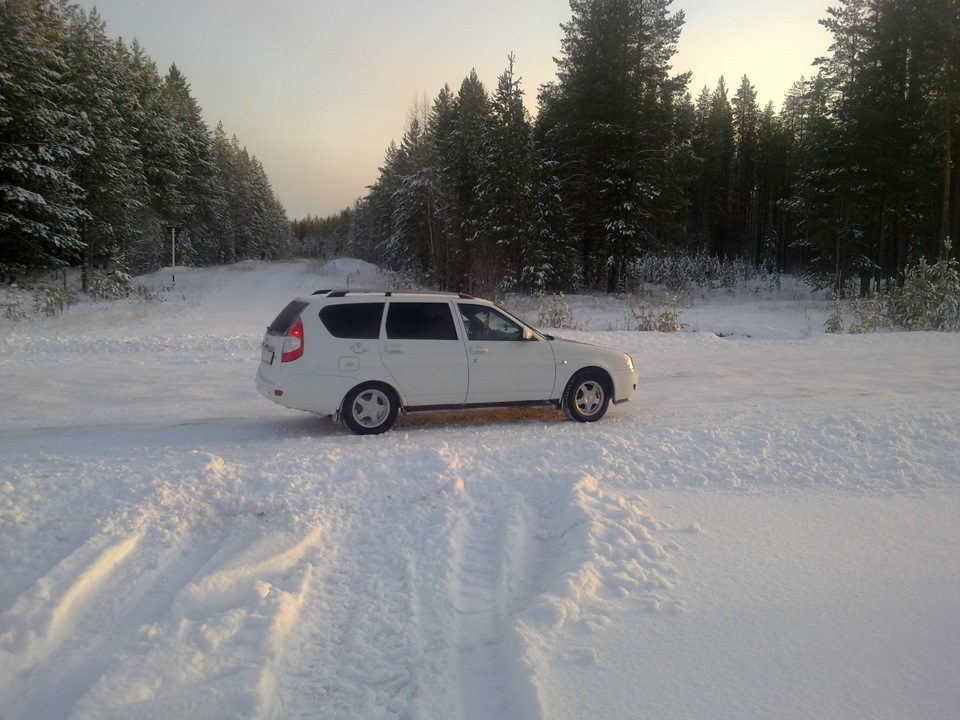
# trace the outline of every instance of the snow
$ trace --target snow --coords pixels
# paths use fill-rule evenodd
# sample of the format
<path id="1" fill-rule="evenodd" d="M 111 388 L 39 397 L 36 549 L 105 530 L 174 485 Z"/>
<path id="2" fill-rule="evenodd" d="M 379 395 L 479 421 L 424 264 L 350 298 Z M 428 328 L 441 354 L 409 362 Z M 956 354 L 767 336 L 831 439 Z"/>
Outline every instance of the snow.
<path id="1" fill-rule="evenodd" d="M 960 335 L 891 332 L 862 336 L 824 334 L 830 304 L 799 286 L 683 297 L 683 334 L 635 333 L 622 299 L 568 296 L 576 329 L 549 332 L 622 348 L 633 355 L 641 376 L 638 394 L 597 424 L 575 424 L 551 409 L 409 415 L 383 436 L 357 437 L 328 420 L 274 406 L 256 394 L 253 382 L 263 328 L 293 295 L 324 287 L 385 287 L 386 279 L 365 263 L 340 259 L 335 263 L 247 264 L 215 269 L 178 268 L 137 280 L 153 299 L 76 305 L 62 317 L 0 325 L 0 718 L 320 718 L 527 719 L 602 718 L 954 719 L 960 709 Z M 536 305 L 513 297 L 509 307 L 535 321 Z"/>

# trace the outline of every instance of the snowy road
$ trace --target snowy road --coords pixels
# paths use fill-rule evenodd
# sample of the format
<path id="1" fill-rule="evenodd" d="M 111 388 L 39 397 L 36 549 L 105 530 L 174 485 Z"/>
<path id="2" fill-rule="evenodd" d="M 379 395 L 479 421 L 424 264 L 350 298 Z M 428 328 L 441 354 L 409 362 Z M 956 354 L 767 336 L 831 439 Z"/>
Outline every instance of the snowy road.
<path id="1" fill-rule="evenodd" d="M 386 436 L 358 438 L 330 422 L 270 405 L 252 388 L 261 329 L 295 292 L 358 279 L 367 269 L 344 260 L 321 276 L 308 264 L 178 272 L 178 296 L 163 303 L 75 309 L 68 318 L 0 326 L 0 718 L 418 718 L 442 720 L 569 718 L 956 718 L 960 708 L 960 337 L 936 334 L 823 335 L 817 307 L 793 301 L 703 304 L 694 312 L 699 332 L 673 336 L 600 329 L 616 311 L 608 307 L 582 331 L 564 334 L 624 348 L 639 364 L 642 390 L 596 425 L 579 425 L 550 410 L 407 416 Z"/>

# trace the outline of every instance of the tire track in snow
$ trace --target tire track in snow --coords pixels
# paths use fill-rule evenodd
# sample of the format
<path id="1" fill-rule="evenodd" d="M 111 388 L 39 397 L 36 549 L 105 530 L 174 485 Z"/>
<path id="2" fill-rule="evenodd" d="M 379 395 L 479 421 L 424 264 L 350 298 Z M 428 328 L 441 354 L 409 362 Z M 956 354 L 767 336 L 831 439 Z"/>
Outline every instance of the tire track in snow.
<path id="1" fill-rule="evenodd" d="M 70 628 L 78 623 L 78 616 L 87 610 L 93 596 L 106 581 L 117 565 L 133 552 L 142 538 L 141 534 L 131 534 L 121 538 L 94 537 L 71 553 L 15 600 L 12 605 L 0 618 L 0 646 L 5 654 L 18 650 L 21 669 L 29 670 L 54 652 L 69 634 Z"/>
<path id="2" fill-rule="evenodd" d="M 163 546 L 150 542 L 149 533 L 140 532 L 114 538 L 102 535 L 91 538 L 23 593 L 0 619 L 0 658 L 6 655 L 2 675 L 11 682 L 13 717 L 50 720 L 69 716 L 76 702 L 107 672 L 126 648 L 136 643 L 142 626 L 158 622 L 168 613 L 176 593 L 189 582 L 219 549 L 218 542 L 196 544 L 194 535 L 186 535 L 154 557 L 149 548 Z M 85 645 L 74 638 L 85 636 L 89 639 Z M 50 694 L 51 684 L 59 690 Z M 44 681 L 37 685 L 35 677 Z"/>
<path id="3" fill-rule="evenodd" d="M 385 496 L 378 487 L 347 489 L 347 497 L 364 496 L 365 503 L 344 508 L 332 527 L 325 574 L 314 584 L 305 602 L 300 632 L 290 638 L 280 671 L 276 706 L 273 717 L 291 720 L 421 717 L 428 718 L 455 718 L 456 705 L 448 637 L 452 611 L 446 598 L 445 558 L 449 557 L 450 507 L 460 499 L 414 480 L 406 487 L 398 487 Z M 332 516 L 338 501 L 326 506 Z M 342 488 L 331 488 L 331 494 L 343 492 Z M 362 472 L 355 480 L 362 485 Z"/>
<path id="4" fill-rule="evenodd" d="M 325 528 L 317 524 L 298 532 L 273 529 L 265 518 L 255 516 L 228 518 L 171 531 L 158 525 L 156 516 L 134 533 L 100 533 L 79 547 L 17 597 L 0 620 L 0 718 L 50 720 L 62 718 L 127 718 L 133 716 L 200 711 L 210 718 L 217 715 L 205 684 L 221 685 L 220 701 L 234 708 L 236 717 L 263 717 L 273 703 L 276 672 L 288 634 L 296 627 L 304 595 L 313 577 L 314 554 Z M 217 660 L 196 664 L 207 654 L 215 655 Z"/>
<path id="5" fill-rule="evenodd" d="M 209 533 L 199 539 L 204 551 L 181 569 L 171 597 L 167 591 L 150 603 L 164 612 L 157 621 L 140 624 L 133 641 L 120 652 L 125 661 L 112 664 L 75 706 L 73 717 L 78 719 L 119 720 L 135 716 L 268 717 L 272 711 L 277 675 L 287 638 L 298 624 L 303 603 L 315 575 L 318 548 L 326 528 L 318 523 L 292 532 L 287 528 L 274 529 L 263 516 L 225 518 Z M 149 619 L 144 608 L 139 620 Z"/>
<path id="6" fill-rule="evenodd" d="M 497 718 L 501 720 L 531 720 L 542 717 L 541 703 L 522 662 L 523 648 L 514 626 L 516 612 L 528 599 L 511 595 L 510 559 L 528 568 L 532 563 L 515 555 L 508 558 L 518 547 L 510 544 L 511 524 L 517 523 L 516 505 L 501 501 L 492 514 L 472 513 L 473 518 L 465 518 L 458 542 L 458 557 L 455 566 L 453 601 L 456 614 L 456 637 L 461 717 L 468 719 Z M 524 534 L 525 525 L 521 520 L 518 525 L 520 534 Z M 535 584 L 535 577 L 528 577 L 525 582 Z M 521 538 L 520 549 L 526 545 Z"/>

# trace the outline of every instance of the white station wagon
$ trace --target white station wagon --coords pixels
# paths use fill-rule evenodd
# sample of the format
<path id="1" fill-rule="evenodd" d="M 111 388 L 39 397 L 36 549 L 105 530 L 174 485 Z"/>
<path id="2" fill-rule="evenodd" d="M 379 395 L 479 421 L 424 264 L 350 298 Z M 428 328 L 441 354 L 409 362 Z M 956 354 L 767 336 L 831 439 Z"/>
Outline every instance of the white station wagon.
<path id="1" fill-rule="evenodd" d="M 264 337 L 256 384 L 261 394 L 280 405 L 340 419 L 355 434 L 377 434 L 390 429 L 399 412 L 534 405 L 552 405 L 563 409 L 571 419 L 585 423 L 601 419 L 610 403 L 623 403 L 635 393 L 638 377 L 630 355 L 613 349 L 543 335 L 491 302 L 464 295 L 339 291 L 323 291 L 291 301 L 269 326 Z"/>

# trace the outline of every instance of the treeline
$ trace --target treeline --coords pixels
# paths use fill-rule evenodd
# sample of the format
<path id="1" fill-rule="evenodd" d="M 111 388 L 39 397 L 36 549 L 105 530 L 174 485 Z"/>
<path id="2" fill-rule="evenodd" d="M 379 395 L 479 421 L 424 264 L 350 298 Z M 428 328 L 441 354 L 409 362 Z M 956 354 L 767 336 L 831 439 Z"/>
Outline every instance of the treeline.
<path id="1" fill-rule="evenodd" d="M 291 243 L 290 225 L 260 162 L 219 124 L 211 133 L 183 75 L 174 64 L 163 78 L 139 44 L 109 39 L 97 11 L 88 13 L 64 0 L 0 0 L 0 277 L 12 278 L 38 269 L 72 266 L 142 272 L 171 263 L 170 226 L 177 227 L 177 264 L 216 264 L 251 258 L 274 258 L 288 253 Z"/>
<path id="2" fill-rule="evenodd" d="M 688 91 L 689 76 L 670 73 L 685 14 L 670 11 L 670 0 L 571 0 L 572 19 L 565 24 L 556 82 L 540 87 L 538 117 L 529 117 L 512 58 L 491 94 L 472 72 L 455 92 L 445 86 L 431 104 L 419 102 L 399 143 L 389 146 L 378 180 L 354 206 L 331 218 L 307 218 L 293 224 L 301 254 L 348 253 L 421 277 L 441 288 L 485 292 L 505 284 L 525 289 L 623 288 L 641 258 L 653 254 L 707 254 L 722 259 L 740 258 L 775 271 L 807 271 L 829 276 L 841 289 L 859 281 L 861 289 L 901 284 L 907 267 L 946 256 L 960 226 L 960 0 L 841 0 L 824 21 L 834 41 L 813 80 L 798 79 L 777 114 L 772 104 L 759 108 L 755 89 L 745 75 L 732 95 L 724 80 L 693 98 Z"/>

